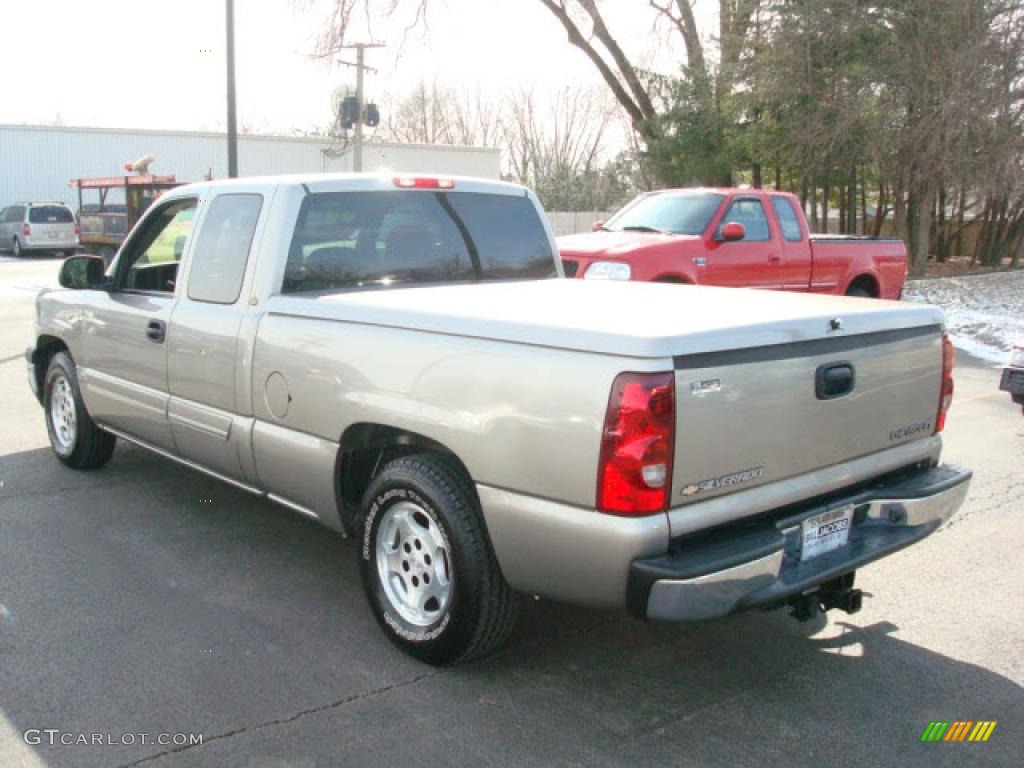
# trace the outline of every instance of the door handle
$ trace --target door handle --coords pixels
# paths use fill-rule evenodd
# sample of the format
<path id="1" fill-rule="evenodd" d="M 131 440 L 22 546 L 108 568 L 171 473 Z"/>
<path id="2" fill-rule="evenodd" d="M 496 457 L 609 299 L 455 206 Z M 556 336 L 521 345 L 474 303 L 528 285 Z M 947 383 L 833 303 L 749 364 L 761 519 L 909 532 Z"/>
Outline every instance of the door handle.
<path id="1" fill-rule="evenodd" d="M 157 343 L 161 343 L 165 340 L 166 327 L 165 322 L 158 320 L 150 320 L 147 326 L 146 335 L 148 339 Z"/>
<path id="2" fill-rule="evenodd" d="M 768 261 L 771 263 L 777 263 L 781 261 L 781 257 L 776 254 L 768 254 Z"/>

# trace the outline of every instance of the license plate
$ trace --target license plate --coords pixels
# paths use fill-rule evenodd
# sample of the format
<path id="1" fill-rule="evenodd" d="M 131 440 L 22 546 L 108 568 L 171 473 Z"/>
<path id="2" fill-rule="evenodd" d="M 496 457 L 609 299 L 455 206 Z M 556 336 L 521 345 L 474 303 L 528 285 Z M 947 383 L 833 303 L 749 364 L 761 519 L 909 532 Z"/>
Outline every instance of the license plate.
<path id="1" fill-rule="evenodd" d="M 804 561 L 817 557 L 847 544 L 854 511 L 853 504 L 825 512 L 814 516 L 803 521 L 802 528 L 800 560 Z"/>

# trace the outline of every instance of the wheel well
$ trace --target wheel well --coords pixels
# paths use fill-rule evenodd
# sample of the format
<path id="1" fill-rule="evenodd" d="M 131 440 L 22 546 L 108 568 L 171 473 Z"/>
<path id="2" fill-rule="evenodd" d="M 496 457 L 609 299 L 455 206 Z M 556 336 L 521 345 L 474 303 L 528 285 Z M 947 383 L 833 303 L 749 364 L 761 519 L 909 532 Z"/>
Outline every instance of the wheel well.
<path id="1" fill-rule="evenodd" d="M 352 533 L 356 516 L 363 496 L 370 483 L 383 466 L 394 459 L 407 455 L 426 452 L 443 454 L 453 458 L 469 479 L 470 474 L 464 464 L 454 452 L 435 440 L 413 432 L 384 425 L 369 423 L 359 423 L 349 427 L 342 436 L 339 447 L 336 476 L 336 490 L 342 522 L 348 532 Z"/>
<path id="2" fill-rule="evenodd" d="M 673 284 L 690 284 L 689 281 L 681 277 L 673 275 L 664 275 L 656 278 L 651 282 Z"/>
<path id="3" fill-rule="evenodd" d="M 38 338 L 33 356 L 34 372 L 37 384 L 37 390 L 41 395 L 47 369 L 52 358 L 57 352 L 64 351 L 68 349 L 62 340 L 53 336 L 43 335 Z"/>
<path id="4" fill-rule="evenodd" d="M 879 290 L 879 286 L 877 280 L 871 275 L 864 274 L 855 278 L 847 287 L 847 293 L 853 289 L 860 288 L 869 292 L 871 296 L 876 298 L 880 295 Z"/>

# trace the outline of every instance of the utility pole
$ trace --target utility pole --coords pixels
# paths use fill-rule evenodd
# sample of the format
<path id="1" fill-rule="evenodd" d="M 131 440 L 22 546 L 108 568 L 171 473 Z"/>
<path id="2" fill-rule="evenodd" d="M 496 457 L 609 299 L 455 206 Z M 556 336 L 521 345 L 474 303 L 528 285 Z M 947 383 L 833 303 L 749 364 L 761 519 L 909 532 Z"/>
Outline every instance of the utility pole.
<path id="1" fill-rule="evenodd" d="M 356 96 L 358 111 L 357 118 L 354 122 L 353 165 L 353 172 L 361 172 L 363 168 L 362 158 L 363 128 L 365 120 L 364 79 L 364 70 L 376 72 L 373 68 L 365 65 L 365 48 L 384 48 L 384 43 L 354 43 L 341 46 L 345 48 L 356 48 L 356 64 L 342 60 L 338 62 L 350 66 L 354 66 L 356 70 Z"/>
<path id="2" fill-rule="evenodd" d="M 228 178 L 236 178 L 238 174 L 237 151 L 237 130 L 235 80 L 234 27 L 234 0 L 226 0 L 226 39 L 227 77 L 227 131 L 228 153 Z"/>

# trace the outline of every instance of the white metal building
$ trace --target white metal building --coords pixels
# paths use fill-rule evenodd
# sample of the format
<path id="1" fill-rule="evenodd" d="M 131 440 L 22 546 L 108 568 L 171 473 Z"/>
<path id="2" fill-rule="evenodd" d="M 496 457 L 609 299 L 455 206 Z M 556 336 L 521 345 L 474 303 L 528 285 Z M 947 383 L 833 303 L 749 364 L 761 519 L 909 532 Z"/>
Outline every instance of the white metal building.
<path id="1" fill-rule="evenodd" d="M 76 205 L 78 194 L 67 185 L 70 178 L 93 176 L 109 176 L 124 173 L 123 164 L 150 153 L 156 157 L 151 173 L 175 175 L 179 181 L 199 181 L 209 173 L 218 179 L 227 176 L 227 151 L 225 134 L 196 132 L 25 125 L 0 125 L 0 207 L 19 200 L 62 200 Z M 370 142 L 364 145 L 363 167 L 365 171 L 417 172 L 498 178 L 500 174 L 500 149 Z M 350 171 L 352 167 L 351 151 L 334 158 L 331 144 L 321 138 L 241 135 L 238 146 L 239 175 L 246 176 L 297 172 Z"/>

